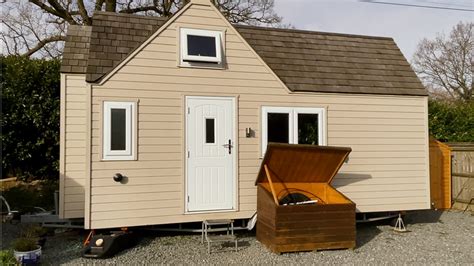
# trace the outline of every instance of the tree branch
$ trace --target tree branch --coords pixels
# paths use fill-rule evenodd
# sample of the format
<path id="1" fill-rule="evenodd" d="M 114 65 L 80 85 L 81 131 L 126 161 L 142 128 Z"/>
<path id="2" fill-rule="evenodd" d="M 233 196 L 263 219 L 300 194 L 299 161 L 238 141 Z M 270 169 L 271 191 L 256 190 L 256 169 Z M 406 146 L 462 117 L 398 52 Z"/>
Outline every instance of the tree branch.
<path id="1" fill-rule="evenodd" d="M 97 11 L 103 10 L 102 9 L 102 7 L 104 3 L 104 0 L 97 0 L 95 4 L 95 8 L 93 8 Z"/>
<path id="2" fill-rule="evenodd" d="M 28 0 L 32 3 L 36 5 L 45 11 L 51 14 L 62 18 L 72 25 L 76 25 L 77 23 L 69 13 L 61 7 L 59 10 L 54 7 L 56 6 L 61 6 L 54 0 L 48 0 L 48 3 L 55 3 L 55 6 L 52 5 L 51 7 L 45 4 L 39 0 Z"/>
<path id="3" fill-rule="evenodd" d="M 64 41 L 66 40 L 66 36 L 58 35 L 60 36 L 52 36 L 44 39 L 38 42 L 38 44 L 34 47 L 28 50 L 25 54 L 26 56 L 30 56 L 32 55 L 41 49 L 46 45 L 49 43 L 60 41 Z"/>
<path id="4" fill-rule="evenodd" d="M 163 14 L 162 10 L 159 9 L 155 6 L 141 6 L 143 7 L 139 7 L 133 8 L 120 10 L 119 13 L 123 13 L 130 14 L 137 13 L 141 12 L 152 11 L 156 12 L 161 15 Z"/>
<path id="5" fill-rule="evenodd" d="M 84 22 L 84 24 L 88 25 L 92 25 L 92 21 L 88 14 L 84 4 L 83 0 L 76 0 L 79 2 L 77 2 L 79 10 L 79 14 L 80 14 Z"/>

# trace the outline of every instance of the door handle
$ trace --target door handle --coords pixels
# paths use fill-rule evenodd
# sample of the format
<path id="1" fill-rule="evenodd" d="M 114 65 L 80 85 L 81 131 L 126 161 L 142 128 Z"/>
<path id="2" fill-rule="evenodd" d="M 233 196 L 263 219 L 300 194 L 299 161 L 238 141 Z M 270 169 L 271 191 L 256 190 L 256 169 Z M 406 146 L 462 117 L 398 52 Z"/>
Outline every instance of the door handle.
<path id="1" fill-rule="evenodd" d="M 229 149 L 229 154 L 231 154 L 231 150 L 233 146 L 231 143 L 231 140 L 229 139 L 227 144 L 223 144 L 222 146 Z"/>

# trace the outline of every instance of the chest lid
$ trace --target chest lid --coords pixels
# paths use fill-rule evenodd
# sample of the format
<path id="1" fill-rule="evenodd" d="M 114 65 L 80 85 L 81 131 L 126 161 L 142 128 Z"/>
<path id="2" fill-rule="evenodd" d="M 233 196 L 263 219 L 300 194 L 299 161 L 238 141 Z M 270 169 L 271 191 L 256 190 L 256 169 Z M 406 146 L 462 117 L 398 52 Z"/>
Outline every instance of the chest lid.
<path id="1" fill-rule="evenodd" d="M 284 144 L 271 143 L 267 145 L 267 149 L 259 171 L 255 185 L 262 182 L 268 182 L 265 171 L 264 166 L 266 164 L 268 168 L 272 173 L 272 182 L 293 183 L 330 183 L 340 168 L 351 151 L 351 148 L 347 147 L 320 146 L 312 145 Z"/>

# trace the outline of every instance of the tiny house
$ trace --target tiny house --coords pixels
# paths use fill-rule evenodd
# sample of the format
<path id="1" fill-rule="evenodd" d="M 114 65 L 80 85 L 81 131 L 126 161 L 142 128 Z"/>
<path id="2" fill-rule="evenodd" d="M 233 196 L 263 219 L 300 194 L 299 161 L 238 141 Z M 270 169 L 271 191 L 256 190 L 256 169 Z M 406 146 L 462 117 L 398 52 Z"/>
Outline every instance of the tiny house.
<path id="1" fill-rule="evenodd" d="M 257 211 L 257 191 L 254 182 L 269 142 L 352 147 L 352 152 L 330 184 L 356 204 L 357 212 L 372 212 L 429 209 L 430 203 L 427 110 L 427 93 L 392 38 L 233 25 L 207 0 L 192 0 L 169 19 L 102 12 L 94 13 L 92 26 L 69 26 L 61 69 L 60 201 L 59 213 L 61 218 L 84 218 L 86 229 L 93 229 L 193 222 L 209 219 L 247 219 Z"/>

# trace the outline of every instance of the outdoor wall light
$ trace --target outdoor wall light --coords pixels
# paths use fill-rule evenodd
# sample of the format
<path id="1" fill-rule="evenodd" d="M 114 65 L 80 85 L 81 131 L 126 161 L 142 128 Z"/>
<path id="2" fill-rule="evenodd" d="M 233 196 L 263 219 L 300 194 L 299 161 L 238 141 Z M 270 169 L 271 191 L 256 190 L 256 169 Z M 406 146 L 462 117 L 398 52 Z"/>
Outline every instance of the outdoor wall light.
<path id="1" fill-rule="evenodd" d="M 113 180 L 116 182 L 121 182 L 123 179 L 124 178 L 122 174 L 118 173 L 117 173 L 113 176 Z"/>
<path id="2" fill-rule="evenodd" d="M 245 133 L 246 131 L 246 138 L 248 138 L 252 137 L 252 130 L 249 126 L 249 128 L 246 128 Z"/>

